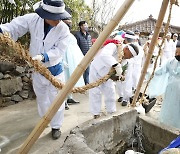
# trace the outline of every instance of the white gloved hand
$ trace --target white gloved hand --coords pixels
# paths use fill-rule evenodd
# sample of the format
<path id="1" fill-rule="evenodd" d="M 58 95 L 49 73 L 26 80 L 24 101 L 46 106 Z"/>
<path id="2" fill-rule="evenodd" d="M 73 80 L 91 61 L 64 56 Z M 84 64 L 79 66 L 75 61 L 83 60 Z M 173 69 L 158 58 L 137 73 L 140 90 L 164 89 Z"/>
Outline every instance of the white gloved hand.
<path id="1" fill-rule="evenodd" d="M 118 64 L 118 65 L 114 67 L 116 71 L 116 75 L 120 77 L 121 77 L 122 73 L 122 68 L 120 64 Z"/>
<path id="2" fill-rule="evenodd" d="M 141 105 L 138 101 L 136 104 L 135 110 L 136 108 L 137 113 L 140 114 L 145 115 L 145 110 L 142 105 L 142 103 Z"/>
<path id="3" fill-rule="evenodd" d="M 128 150 L 124 153 L 127 154 L 134 154 L 136 153 L 132 150 Z"/>
<path id="4" fill-rule="evenodd" d="M 32 58 L 34 60 L 42 61 L 44 59 L 43 55 L 37 55 Z"/>

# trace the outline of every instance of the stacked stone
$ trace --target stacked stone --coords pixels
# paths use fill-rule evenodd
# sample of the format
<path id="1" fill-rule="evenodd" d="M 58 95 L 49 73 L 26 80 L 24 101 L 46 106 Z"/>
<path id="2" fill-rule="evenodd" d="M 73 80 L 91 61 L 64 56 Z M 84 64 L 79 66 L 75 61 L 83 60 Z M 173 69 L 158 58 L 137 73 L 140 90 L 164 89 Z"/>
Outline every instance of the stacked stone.
<path id="1" fill-rule="evenodd" d="M 0 61 L 0 107 L 3 107 L 21 102 L 25 99 L 31 99 L 35 98 L 35 95 L 33 91 L 32 84 L 30 69 L 28 65 L 24 66 L 17 66 L 14 64 L 10 62 L 2 61 Z"/>

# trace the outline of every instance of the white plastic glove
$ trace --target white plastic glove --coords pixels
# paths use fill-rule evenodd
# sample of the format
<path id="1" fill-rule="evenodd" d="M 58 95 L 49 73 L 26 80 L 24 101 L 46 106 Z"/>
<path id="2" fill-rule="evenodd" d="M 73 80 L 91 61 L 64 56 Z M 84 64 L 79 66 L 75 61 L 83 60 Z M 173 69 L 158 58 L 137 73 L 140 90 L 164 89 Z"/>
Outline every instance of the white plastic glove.
<path id="1" fill-rule="evenodd" d="M 140 114 L 145 115 L 145 110 L 142 105 L 142 103 L 141 105 L 138 101 L 136 104 L 135 110 L 136 108 L 137 113 Z"/>
<path id="2" fill-rule="evenodd" d="M 32 58 L 34 60 L 42 61 L 44 59 L 43 55 L 37 55 Z"/>
<path id="3" fill-rule="evenodd" d="M 118 65 L 114 67 L 116 71 L 116 75 L 120 77 L 121 77 L 122 73 L 122 68 L 120 64 L 118 64 Z"/>
<path id="4" fill-rule="evenodd" d="M 136 153 L 132 150 L 128 150 L 124 153 L 127 154 L 134 154 Z"/>

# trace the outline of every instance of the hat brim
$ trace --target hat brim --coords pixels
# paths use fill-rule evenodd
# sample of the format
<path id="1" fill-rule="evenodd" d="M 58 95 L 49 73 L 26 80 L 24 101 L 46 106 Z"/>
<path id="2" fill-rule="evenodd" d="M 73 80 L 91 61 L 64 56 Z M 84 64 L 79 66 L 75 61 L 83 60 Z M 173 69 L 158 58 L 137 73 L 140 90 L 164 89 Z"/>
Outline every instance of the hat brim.
<path id="1" fill-rule="evenodd" d="M 53 13 L 49 13 L 51 12 L 46 11 L 41 7 L 37 8 L 35 11 L 41 18 L 51 20 L 59 20 L 70 19 L 71 17 L 71 16 L 66 10 L 62 13 L 57 13 L 59 14 Z"/>

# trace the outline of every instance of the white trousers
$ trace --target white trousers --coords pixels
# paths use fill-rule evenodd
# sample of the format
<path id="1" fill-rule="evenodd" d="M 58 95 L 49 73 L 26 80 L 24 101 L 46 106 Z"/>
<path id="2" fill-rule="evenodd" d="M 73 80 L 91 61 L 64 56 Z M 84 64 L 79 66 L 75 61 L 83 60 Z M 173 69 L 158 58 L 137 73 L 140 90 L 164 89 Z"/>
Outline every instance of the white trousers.
<path id="1" fill-rule="evenodd" d="M 142 69 L 141 64 L 133 64 L 133 69 L 134 71 L 132 73 L 132 79 L 133 81 L 132 86 L 135 90 L 139 81 L 139 79 L 141 75 L 141 71 Z"/>
<path id="2" fill-rule="evenodd" d="M 40 117 L 43 117 L 48 110 L 57 95 L 59 90 L 52 85 L 50 81 L 45 78 L 45 77 L 40 74 L 35 72 L 32 76 L 33 82 L 33 88 L 36 95 L 37 102 L 38 108 L 38 110 Z M 50 123 L 51 127 L 51 128 L 58 129 L 61 127 L 64 119 L 64 113 L 65 103 L 63 103 L 55 115 L 52 119 Z M 63 82 L 64 80 L 64 74 L 62 73 L 57 76 L 56 75 L 56 80 L 57 79 Z"/>
<path id="3" fill-rule="evenodd" d="M 118 92 L 119 97 L 123 97 L 123 101 L 129 101 L 130 97 L 132 97 L 133 93 L 132 94 L 133 81 L 132 77 L 133 71 L 137 71 L 135 70 L 133 70 L 133 63 L 129 63 L 128 65 L 128 69 L 126 70 L 125 79 L 124 81 L 120 81 L 116 82 L 117 90 L 117 94 Z"/>
<path id="4" fill-rule="evenodd" d="M 120 82 L 120 81 L 116 83 L 117 88 L 117 92 L 119 96 L 119 97 L 123 97 L 123 101 L 127 101 L 128 102 L 130 98 L 130 96 L 131 98 L 133 94 L 132 93 L 132 83 L 133 82 L 129 83 L 126 81 Z"/>
<path id="5" fill-rule="evenodd" d="M 116 100 L 115 85 L 113 81 L 109 79 L 108 81 L 103 84 L 100 85 L 100 86 L 93 88 L 89 90 L 89 94 L 90 110 L 93 115 L 97 115 L 100 114 L 102 101 L 102 93 L 104 96 L 104 100 L 106 107 L 106 109 L 108 113 L 112 113 L 116 111 Z M 99 76 L 96 70 L 95 70 L 93 66 L 91 66 L 90 71 L 89 77 L 90 83 L 96 81 L 100 78 L 100 74 Z"/>

